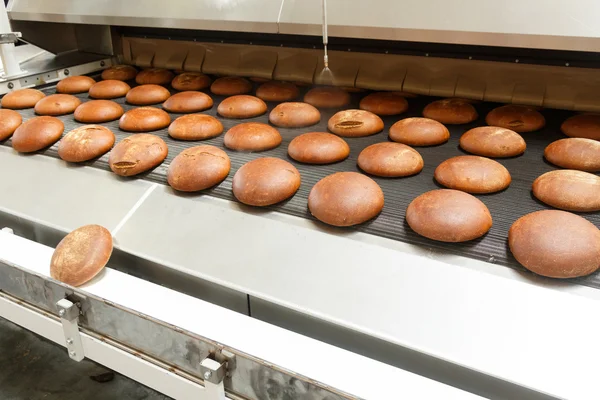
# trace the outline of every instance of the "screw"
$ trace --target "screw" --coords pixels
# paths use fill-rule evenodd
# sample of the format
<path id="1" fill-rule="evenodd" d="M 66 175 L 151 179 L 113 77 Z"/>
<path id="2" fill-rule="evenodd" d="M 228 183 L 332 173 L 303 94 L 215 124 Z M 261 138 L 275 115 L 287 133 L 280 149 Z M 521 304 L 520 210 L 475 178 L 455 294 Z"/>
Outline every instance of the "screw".
<path id="1" fill-rule="evenodd" d="M 567 66 L 571 65 L 567 62 L 566 64 L 565 62 L 565 66 L 569 67 Z"/>
<path id="2" fill-rule="evenodd" d="M 61 317 L 65 315 L 65 311 L 64 309 L 60 309 L 59 312 L 59 314 Z"/>
<path id="3" fill-rule="evenodd" d="M 468 59 L 471 60 L 472 60 L 472 56 L 469 56 Z"/>
<path id="4" fill-rule="evenodd" d="M 425 56 L 428 57 L 429 57 L 429 53 L 425 53 Z"/>
<path id="5" fill-rule="evenodd" d="M 204 379 L 207 380 L 211 378 L 212 376 L 212 371 L 206 371 L 203 376 L 204 376 Z"/>
<path id="6" fill-rule="evenodd" d="M 385 50 L 385 54 L 389 54 L 389 51 L 387 50 Z"/>
<path id="7" fill-rule="evenodd" d="M 64 75 L 69 75 L 69 73 L 70 73 L 68 69 L 66 69 L 62 72 L 64 72 Z"/>
<path id="8" fill-rule="evenodd" d="M 519 63 L 519 59 L 517 59 L 516 58 L 515 63 Z"/>
<path id="9" fill-rule="evenodd" d="M 104 67 L 105 65 L 105 61 L 101 61 L 100 64 L 101 67 Z"/>
<path id="10" fill-rule="evenodd" d="M 11 82 L 9 82 L 7 86 L 8 86 L 9 89 L 13 89 L 14 88 L 14 84 Z"/>
<path id="11" fill-rule="evenodd" d="M 66 341 L 66 342 L 68 345 L 72 345 L 74 343 L 73 340 L 74 339 L 68 338 Z"/>
<path id="12" fill-rule="evenodd" d="M 75 357 L 76 356 L 76 352 L 74 351 L 70 351 L 69 354 L 71 357 Z"/>

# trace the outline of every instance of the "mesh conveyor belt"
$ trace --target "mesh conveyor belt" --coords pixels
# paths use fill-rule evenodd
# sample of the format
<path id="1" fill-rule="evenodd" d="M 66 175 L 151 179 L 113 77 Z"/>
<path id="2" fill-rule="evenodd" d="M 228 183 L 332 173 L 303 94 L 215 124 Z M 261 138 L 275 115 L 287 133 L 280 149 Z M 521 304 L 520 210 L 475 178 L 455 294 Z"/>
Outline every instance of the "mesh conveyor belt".
<path id="1" fill-rule="evenodd" d="M 465 154 L 458 146 L 460 136 L 468 129 L 485 124 L 484 119 L 487 112 L 498 104 L 481 103 L 475 105 L 480 115 L 478 120 L 468 125 L 450 126 L 451 139 L 443 145 L 417 149 L 423 157 L 425 165 L 421 173 L 413 177 L 394 179 L 374 178 L 386 194 L 384 211 L 374 220 L 349 229 L 356 230 L 422 246 L 435 251 L 460 255 L 512 267 L 519 270 L 524 270 L 512 256 L 507 246 L 507 234 L 512 223 L 521 216 L 534 211 L 551 208 L 532 198 L 531 185 L 536 177 L 555 168 L 543 160 L 543 149 L 551 142 L 564 137 L 559 130 L 561 122 L 569 116 L 570 112 L 555 110 L 543 110 L 548 125 L 541 131 L 523 134 L 527 144 L 527 150 L 523 156 L 507 159 L 498 159 L 512 174 L 512 182 L 509 188 L 499 193 L 477 196 L 488 206 L 493 218 L 493 227 L 483 238 L 471 242 L 455 244 L 438 242 L 421 237 L 412 231 L 405 221 L 405 210 L 412 199 L 427 191 L 439 188 L 433 177 L 434 169 L 443 161 L 454 156 Z M 235 201 L 231 189 L 233 175 L 241 165 L 252 159 L 268 156 L 283 158 L 293 163 L 301 173 L 303 183 L 293 198 L 269 208 L 277 211 L 306 218 L 313 219 L 307 208 L 307 199 L 312 186 L 323 177 L 338 171 L 358 171 L 356 161 L 360 151 L 370 144 L 388 140 L 387 135 L 390 126 L 401 118 L 397 116 L 384 118 L 385 128 L 382 133 L 363 138 L 346 138 L 352 150 L 347 160 L 332 165 L 316 166 L 301 164 L 290 159 L 287 155 L 287 146 L 292 139 L 302 133 L 313 131 L 327 131 L 327 121 L 336 111 L 321 110 L 322 119 L 319 124 L 311 127 L 296 129 L 279 128 L 283 138 L 282 144 L 276 149 L 258 153 L 240 153 L 226 149 L 223 144 L 223 135 L 206 141 L 187 142 L 170 139 L 166 129 L 154 132 L 165 140 L 169 148 L 169 155 L 163 164 L 149 173 L 139 175 L 137 179 L 144 179 L 165 184 L 167 168 L 171 160 L 184 149 L 201 143 L 215 145 L 225 150 L 231 158 L 231 172 L 227 179 L 216 187 L 198 195 L 209 195 Z M 409 99 L 410 110 L 400 117 L 420 116 L 422 108 L 435 98 L 420 97 L 415 99 Z M 246 120 L 220 119 L 226 131 L 234 125 L 248 121 L 268 122 L 268 113 L 277 104 L 271 103 L 266 115 Z M 600 289 L 600 271 L 590 276 L 571 280 L 584 285 Z M 102 124 L 113 130 L 118 142 L 130 134 L 119 130 L 118 121 Z M 65 133 L 83 124 L 75 122 L 72 114 L 60 117 L 65 124 Z M 108 171 L 108 154 L 87 164 Z M 579 214 L 600 227 L 600 212 Z M 217 116 L 216 109 L 223 97 L 210 94 L 214 100 L 214 106 L 204 113 Z M 56 144 L 40 153 L 57 158 Z M 365 93 L 353 94 L 353 102 L 348 108 L 358 108 L 358 101 Z M 34 116 L 33 109 L 21 111 L 25 120 Z M 127 110 L 135 107 L 125 103 L 124 98 L 115 100 Z M 55 85 L 42 89 L 48 94 L 55 93 Z M 84 101 L 89 99 L 87 93 L 78 95 Z M 10 147 L 10 139 L 3 144 Z M 171 114 L 173 120 L 179 114 Z"/>

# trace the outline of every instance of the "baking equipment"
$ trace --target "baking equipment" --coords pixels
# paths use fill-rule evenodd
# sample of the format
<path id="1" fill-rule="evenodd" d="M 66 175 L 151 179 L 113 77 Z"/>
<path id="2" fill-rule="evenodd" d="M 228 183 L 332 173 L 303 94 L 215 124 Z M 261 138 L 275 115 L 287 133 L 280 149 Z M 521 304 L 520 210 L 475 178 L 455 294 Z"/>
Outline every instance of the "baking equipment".
<path id="1" fill-rule="evenodd" d="M 230 153 L 233 171 L 224 183 L 200 195 L 177 194 L 164 184 L 168 162 L 184 148 L 195 144 L 170 140 L 164 130 L 157 132 L 168 142 L 170 155 L 163 165 L 136 180 L 119 178 L 107 171 L 107 155 L 83 166 L 68 165 L 56 158 L 56 145 L 33 157 L 14 154 L 8 140 L 0 149 L 0 165 L 6 173 L 0 184 L 0 222 L 15 232 L 0 234 L 0 314 L 67 347 L 72 358 L 90 357 L 177 398 L 219 398 L 222 383 L 229 396 L 255 399 L 422 398 L 470 398 L 476 395 L 495 398 L 594 398 L 595 339 L 600 331 L 597 275 L 565 283 L 536 277 L 519 267 L 506 249 L 506 233 L 511 223 L 525 213 L 546 207 L 530 197 L 529 188 L 534 178 L 554 168 L 542 160 L 543 147 L 560 136 L 558 124 L 575 111 L 596 111 L 600 108 L 597 54 L 600 38 L 593 28 L 593 11 L 600 6 L 590 1 L 566 10 L 559 6 L 540 9 L 533 4 L 466 2 L 459 8 L 427 1 L 367 3 L 329 0 L 330 66 L 336 85 L 373 90 L 400 90 L 420 94 L 406 115 L 418 115 L 426 103 L 437 97 L 464 97 L 479 100 L 480 120 L 468 126 L 451 127 L 451 142 L 439 147 L 418 149 L 425 159 L 425 170 L 408 179 L 377 179 L 387 198 L 383 213 L 374 221 L 352 229 L 334 229 L 315 222 L 305 208 L 308 191 L 318 179 L 336 170 L 356 170 L 356 155 L 369 144 L 386 140 L 386 133 L 348 141 L 353 152 L 347 161 L 329 166 L 296 165 L 304 178 L 300 190 L 290 201 L 267 209 L 252 209 L 233 201 L 230 177 L 244 162 L 265 155 L 284 157 L 288 142 L 299 133 L 324 129 L 331 112 L 323 111 L 320 126 L 281 131 L 285 142 L 277 149 L 258 154 Z M 79 60 L 53 70 L 41 90 L 55 92 L 54 82 L 68 74 L 97 73 L 114 63 L 296 81 L 311 84 L 327 83 L 320 73 L 326 65 L 321 48 L 322 1 L 204 1 L 200 2 L 108 1 L 92 5 L 71 1 L 13 0 L 8 7 L 13 29 L 38 46 Z M 503 193 L 480 197 L 489 207 L 496 225 L 482 240 L 457 246 L 418 238 L 404 223 L 404 209 L 416 195 L 434 188 L 433 171 L 442 160 L 458 154 L 457 139 L 469 127 L 481 125 L 486 112 L 499 103 L 542 105 L 549 124 L 542 132 L 524 135 L 529 148 L 524 156 L 501 161 L 513 175 L 513 184 Z M 116 248 L 106 275 L 77 291 L 47 278 L 50 251 L 67 232 L 86 223 L 99 223 L 112 231 Z M 5 90 L 42 82 L 24 78 L 0 83 Z M 74 324 L 81 329 L 80 343 L 67 334 Z M 78 125 L 70 115 L 61 118 L 68 130 Z M 83 315 L 59 318 L 77 306 Z M 119 140 L 128 135 L 110 123 Z M 241 121 L 221 119 L 226 129 Z M 584 215 L 598 226 L 599 214 Z M 222 136 L 205 142 L 222 146 Z M 386 129 L 399 118 L 385 118 Z M 364 93 L 353 95 L 353 107 Z"/>

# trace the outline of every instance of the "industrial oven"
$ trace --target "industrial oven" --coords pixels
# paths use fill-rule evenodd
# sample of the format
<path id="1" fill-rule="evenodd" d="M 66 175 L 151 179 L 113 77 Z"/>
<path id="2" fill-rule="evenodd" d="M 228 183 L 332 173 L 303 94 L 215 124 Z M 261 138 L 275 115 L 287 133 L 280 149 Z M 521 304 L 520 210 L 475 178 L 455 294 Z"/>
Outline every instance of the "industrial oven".
<path id="1" fill-rule="evenodd" d="M 5 70 L 0 92 L 34 86 L 48 94 L 55 93 L 57 80 L 74 75 L 98 76 L 104 68 L 118 64 L 297 82 L 306 86 L 332 83 L 352 90 L 353 109 L 368 90 L 416 93 L 405 115 L 384 118 L 384 133 L 350 140 L 351 156 L 343 162 L 322 166 L 296 165 L 303 179 L 299 190 L 291 200 L 261 210 L 239 204 L 231 193 L 231 177 L 242 164 L 263 155 L 287 159 L 287 144 L 301 132 L 325 130 L 332 112 L 323 110 L 320 125 L 301 129 L 280 129 L 284 143 L 264 153 L 231 153 L 232 172 L 222 184 L 200 194 L 179 194 L 165 183 L 169 161 L 190 144 L 169 138 L 166 129 L 157 132 L 168 143 L 169 155 L 162 165 L 136 179 L 120 178 L 110 172 L 107 155 L 79 166 L 59 160 L 56 145 L 28 157 L 12 150 L 10 139 L 0 144 L 0 304 L 0 315 L 64 347 L 74 362 L 87 357 L 176 399 L 323 400 L 354 399 L 599 399 L 596 366 L 600 353 L 595 344 L 600 334 L 600 275 L 561 281 L 535 276 L 519 265 L 506 246 L 509 226 L 525 213 L 548 208 L 531 197 L 531 181 L 555 167 L 543 161 L 544 147 L 561 137 L 560 123 L 575 112 L 600 112 L 600 32 L 596 27 L 600 4 L 594 0 L 537 2 L 464 0 L 460 3 L 420 0 L 365 2 L 342 0 L 317 0 L 87 1 L 65 0 L 10 0 L 0 23 Z M 501 102 L 539 106 L 548 122 L 543 131 L 526 135 L 527 151 L 523 156 L 500 161 L 510 170 L 513 180 L 509 190 L 481 197 L 494 217 L 494 226 L 484 238 L 463 244 L 435 242 L 414 234 L 404 220 L 406 207 L 418 194 L 437 188 L 432 173 L 440 162 L 459 154 L 458 137 L 468 129 L 482 124 L 486 113 Z M 316 181 L 336 171 L 357 171 L 356 157 L 365 146 L 387 140 L 389 125 L 406 116 L 419 116 L 425 104 L 442 97 L 472 98 L 481 118 L 473 123 L 450 127 L 451 137 L 446 145 L 419 149 L 426 165 L 420 174 L 404 179 L 375 179 L 385 193 L 385 209 L 376 219 L 353 228 L 331 228 L 317 222 L 307 210 L 307 195 Z M 55 246 L 69 231 L 92 222 L 110 229 L 116 246 L 108 266 L 100 276 L 78 289 L 49 278 L 49 261 Z M 21 61 L 12 42 L 19 37 L 49 52 Z M 328 59 L 324 61 L 323 10 L 328 14 Z M 66 132 L 80 125 L 68 114 L 61 117 Z M 115 122 L 106 124 L 120 140 L 127 136 Z M 584 217 L 599 227 L 600 213 L 587 213 Z M 223 148 L 222 135 L 204 142 Z M 205 112 L 214 116 L 221 96 L 212 95 L 216 106 Z M 226 130 L 239 122 L 221 118 Z M 320 74 L 328 60 L 332 76 Z M 33 116 L 33 110 L 22 110 L 24 120 Z M 267 122 L 266 115 L 252 120 Z M 116 99 L 127 110 L 133 107 Z"/>

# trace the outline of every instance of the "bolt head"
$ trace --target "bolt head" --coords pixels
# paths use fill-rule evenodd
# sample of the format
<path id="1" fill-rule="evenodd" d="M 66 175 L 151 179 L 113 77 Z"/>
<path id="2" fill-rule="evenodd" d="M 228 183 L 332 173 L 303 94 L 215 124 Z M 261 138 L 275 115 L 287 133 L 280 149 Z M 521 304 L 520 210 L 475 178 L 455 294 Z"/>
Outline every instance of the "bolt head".
<path id="1" fill-rule="evenodd" d="M 210 379 L 212 376 L 212 371 L 206 371 L 204 374 L 204 379 Z"/>
<path id="2" fill-rule="evenodd" d="M 9 82 L 7 86 L 8 86 L 9 89 L 13 89 L 14 88 L 14 84 L 11 82 Z"/>
<path id="3" fill-rule="evenodd" d="M 65 311 L 66 310 L 62 309 L 60 311 L 59 309 L 59 314 L 61 317 L 65 315 Z"/>
<path id="4" fill-rule="evenodd" d="M 69 354 L 71 357 L 75 357 L 76 356 L 76 352 L 74 351 L 70 351 Z"/>
<path id="5" fill-rule="evenodd" d="M 70 71 L 67 69 L 64 70 L 64 75 L 69 75 Z"/>
<path id="6" fill-rule="evenodd" d="M 104 67 L 105 65 L 105 61 L 101 61 L 100 64 L 101 67 Z"/>
<path id="7" fill-rule="evenodd" d="M 73 339 L 69 338 L 66 340 L 66 342 L 68 345 L 72 345 L 74 343 Z"/>

